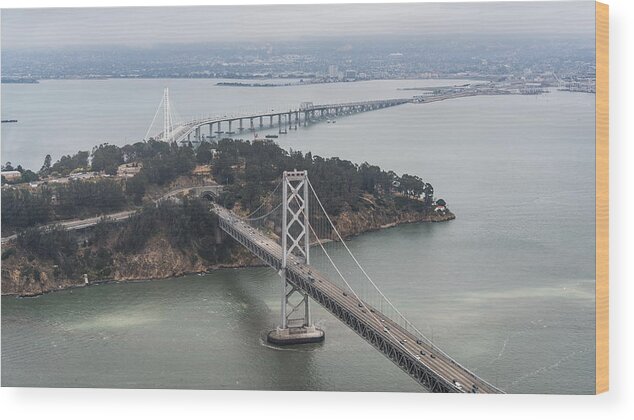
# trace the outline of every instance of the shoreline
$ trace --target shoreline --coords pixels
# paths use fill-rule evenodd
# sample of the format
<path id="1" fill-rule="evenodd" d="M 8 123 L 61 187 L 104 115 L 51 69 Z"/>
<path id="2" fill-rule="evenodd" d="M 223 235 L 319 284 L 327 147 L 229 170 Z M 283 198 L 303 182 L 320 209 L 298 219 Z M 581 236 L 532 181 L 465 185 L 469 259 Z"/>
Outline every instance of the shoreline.
<path id="1" fill-rule="evenodd" d="M 218 270 L 255 268 L 268 266 L 257 259 L 258 263 L 248 264 L 243 263 L 231 264 L 219 264 L 211 266 L 207 270 L 199 271 L 188 271 L 162 276 L 142 278 L 130 277 L 119 279 L 112 278 L 85 283 L 73 283 L 71 281 L 52 289 L 29 293 L 8 293 L 0 292 L 1 296 L 13 297 L 18 299 L 25 298 L 36 298 L 43 295 L 71 289 L 111 284 L 145 282 L 185 277 L 191 275 L 199 275 L 210 274 Z M 456 219 L 455 215 L 450 212 L 444 215 L 428 215 L 420 220 L 414 220 L 408 219 L 392 222 L 375 227 L 371 227 L 359 233 L 344 236 L 345 241 L 346 240 L 366 234 L 396 227 L 401 225 L 423 223 L 439 223 L 446 222 Z M 328 240 L 321 243 L 332 242 L 332 240 Z M 318 244 L 314 243 L 310 246 L 315 246 Z"/>

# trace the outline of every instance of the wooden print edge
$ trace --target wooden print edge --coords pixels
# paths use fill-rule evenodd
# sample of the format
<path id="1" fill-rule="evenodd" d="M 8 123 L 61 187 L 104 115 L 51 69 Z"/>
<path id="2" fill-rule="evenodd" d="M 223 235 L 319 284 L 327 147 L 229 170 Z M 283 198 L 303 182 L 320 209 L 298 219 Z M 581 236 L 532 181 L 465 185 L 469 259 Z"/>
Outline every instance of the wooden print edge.
<path id="1" fill-rule="evenodd" d="M 596 349 L 595 390 L 597 394 L 608 391 L 609 387 L 609 8 L 607 4 L 596 2 L 595 14 L 596 24 L 595 36 L 596 72 L 596 115 L 595 119 L 596 151 L 596 200 L 595 204 L 596 214 L 596 322 L 595 327 Z"/>

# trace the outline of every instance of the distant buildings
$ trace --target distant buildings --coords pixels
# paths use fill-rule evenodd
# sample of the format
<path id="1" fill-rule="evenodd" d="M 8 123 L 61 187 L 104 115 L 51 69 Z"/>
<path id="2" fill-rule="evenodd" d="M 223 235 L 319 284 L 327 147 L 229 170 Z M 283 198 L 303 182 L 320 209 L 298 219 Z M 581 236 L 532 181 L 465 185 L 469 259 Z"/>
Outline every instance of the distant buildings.
<path id="1" fill-rule="evenodd" d="M 356 80 L 357 76 L 357 71 L 355 70 L 346 70 L 345 75 L 345 79 L 348 80 Z"/>
<path id="2" fill-rule="evenodd" d="M 339 78 L 339 73 L 338 66 L 336 65 L 329 65 L 328 70 L 328 77 L 331 78 L 335 78 L 333 79 Z"/>

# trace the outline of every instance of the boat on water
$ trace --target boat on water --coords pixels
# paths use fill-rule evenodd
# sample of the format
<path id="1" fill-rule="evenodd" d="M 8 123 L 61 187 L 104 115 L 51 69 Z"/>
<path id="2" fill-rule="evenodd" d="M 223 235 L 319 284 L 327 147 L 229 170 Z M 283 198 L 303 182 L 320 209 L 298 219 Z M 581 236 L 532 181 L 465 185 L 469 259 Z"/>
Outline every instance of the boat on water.
<path id="1" fill-rule="evenodd" d="M 270 134 L 268 135 L 266 135 L 265 138 L 269 138 L 272 139 L 274 138 L 278 138 L 278 135 L 274 135 Z"/>
<path id="2" fill-rule="evenodd" d="M 6 120 L 1 120 L 1 123 L 16 123 L 19 121 L 16 119 L 10 119 Z"/>

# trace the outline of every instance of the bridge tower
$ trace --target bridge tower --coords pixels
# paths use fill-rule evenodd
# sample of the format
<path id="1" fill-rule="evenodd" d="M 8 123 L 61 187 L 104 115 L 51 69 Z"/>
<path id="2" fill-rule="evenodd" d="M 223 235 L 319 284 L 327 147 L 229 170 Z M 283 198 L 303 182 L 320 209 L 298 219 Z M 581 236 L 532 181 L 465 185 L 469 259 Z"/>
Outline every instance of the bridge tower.
<path id="1" fill-rule="evenodd" d="M 172 140 L 173 132 L 172 134 L 173 127 L 172 114 L 171 114 L 169 98 L 169 88 L 165 87 L 164 90 L 163 104 L 164 124 L 163 135 L 164 133 L 164 141 L 171 142 Z"/>
<path id="2" fill-rule="evenodd" d="M 281 318 L 280 325 L 268 334 L 268 341 L 275 344 L 299 344 L 321 342 L 324 338 L 324 332 L 314 326 L 311 319 L 309 299 L 307 295 L 286 282 L 287 268 L 291 263 L 296 262 L 308 265 L 310 261 L 309 200 L 308 171 L 293 171 L 284 171 L 282 182 L 282 265 L 279 272 L 281 279 Z"/>

